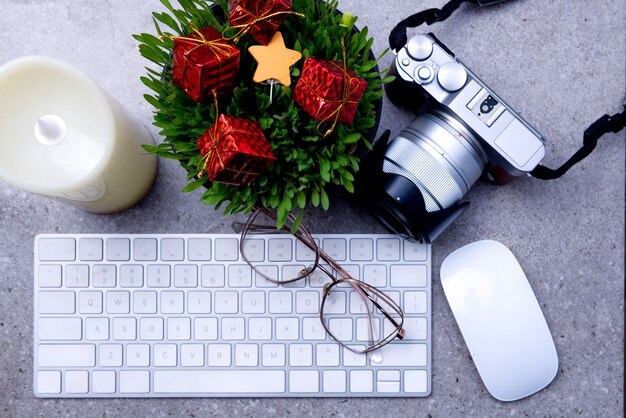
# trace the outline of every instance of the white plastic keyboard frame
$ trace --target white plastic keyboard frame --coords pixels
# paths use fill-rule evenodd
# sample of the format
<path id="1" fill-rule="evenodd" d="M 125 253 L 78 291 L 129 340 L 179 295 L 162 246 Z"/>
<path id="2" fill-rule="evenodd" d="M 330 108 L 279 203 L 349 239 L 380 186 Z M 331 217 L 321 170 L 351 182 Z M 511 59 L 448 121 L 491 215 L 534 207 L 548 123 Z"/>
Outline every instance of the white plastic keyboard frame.
<path id="1" fill-rule="evenodd" d="M 314 360 L 312 366 L 305 368 L 296 368 L 300 370 L 319 370 L 319 391 L 307 393 L 296 393 L 289 391 L 289 371 L 297 369 L 287 362 L 286 366 L 274 368 L 276 370 L 285 370 L 285 391 L 280 393 L 264 393 L 251 390 L 246 392 L 221 393 L 221 388 L 219 393 L 154 393 L 154 387 L 153 372 L 160 370 L 191 370 L 191 368 L 173 367 L 155 367 L 152 360 L 152 345 L 150 349 L 150 367 L 135 368 L 127 366 L 117 367 L 84 366 L 78 367 L 45 367 L 39 365 L 39 348 L 41 344 L 49 345 L 61 343 L 72 344 L 68 341 L 40 341 L 40 330 L 41 318 L 52 317 L 64 315 L 48 315 L 39 313 L 39 291 L 47 291 L 62 290 L 66 287 L 43 288 L 39 287 L 39 266 L 47 264 L 61 265 L 63 273 L 63 285 L 65 285 L 65 266 L 72 264 L 89 264 L 89 287 L 77 290 L 93 290 L 91 279 L 91 265 L 100 263 L 116 265 L 116 270 L 119 275 L 119 265 L 127 263 L 143 265 L 145 276 L 146 266 L 151 263 L 147 261 L 134 261 L 132 253 L 129 261 L 107 261 L 107 251 L 106 244 L 108 238 L 130 238 L 130 252 L 133 253 L 133 239 L 140 238 L 157 238 L 160 248 L 161 238 L 183 238 L 185 245 L 185 256 L 183 261 L 166 262 L 173 265 L 179 263 L 190 264 L 194 263 L 199 265 L 215 263 L 214 258 L 215 245 L 211 246 L 211 261 L 187 261 L 187 243 L 190 238 L 210 238 L 212 242 L 216 238 L 239 238 L 238 234 L 204 234 L 200 235 L 182 234 L 43 234 L 35 237 L 34 248 L 34 312 L 33 359 L 34 363 L 33 372 L 33 388 L 35 396 L 46 398 L 156 398 L 179 397 L 424 397 L 430 395 L 432 383 L 431 366 L 432 362 L 431 343 L 431 308 L 432 304 L 431 281 L 431 245 L 419 244 L 423 247 L 419 250 L 424 256 L 423 260 L 412 262 L 395 262 L 396 263 L 413 264 L 418 263 L 426 267 L 426 285 L 418 289 L 427 293 L 427 312 L 418 316 L 426 319 L 426 339 L 417 342 L 423 346 L 427 360 L 425 365 L 390 367 L 394 370 L 398 370 L 402 373 L 399 392 L 379 392 L 376 379 L 379 371 L 390 369 L 371 365 L 368 358 L 366 367 L 347 367 L 341 366 L 326 369 L 316 366 Z M 348 384 L 345 392 L 331 393 L 322 391 L 322 370 L 346 370 L 346 374 L 353 370 L 374 370 L 374 379 L 373 392 L 351 392 Z M 62 261 L 58 260 L 39 260 L 43 255 L 40 249 L 41 240 L 49 238 L 69 238 L 75 240 L 75 259 Z M 146 370 L 150 372 L 149 393 L 120 393 L 120 372 L 131 370 Z M 98 238 L 103 240 L 102 261 L 79 261 L 79 243 L 81 238 Z M 115 377 L 116 393 L 92 393 L 92 373 L 98 370 L 116 370 Z M 75 370 L 88 371 L 88 393 L 67 393 L 65 385 L 66 372 Z M 59 370 L 62 377 L 60 393 L 44 393 L 40 391 L 38 379 L 39 372 L 55 371 Z M 413 373 L 415 369 L 427 373 L 427 386 L 424 391 L 414 392 L 406 392 L 402 386 L 404 381 L 405 372 Z M 347 235 L 325 234 L 318 234 L 314 236 L 320 240 L 336 238 L 342 238 L 347 240 L 355 238 L 368 238 L 374 240 L 374 251 L 376 252 L 376 240 L 382 238 L 400 239 L 401 258 L 403 253 L 403 240 L 394 235 L 367 235 L 353 234 Z M 204 366 L 193 369 L 206 372 L 207 377 L 216 377 L 225 376 L 233 371 L 242 368 L 233 366 L 224 368 L 212 367 L 206 365 L 204 360 Z M 100 344 L 111 343 L 125 344 L 129 342 L 110 341 L 88 341 L 96 346 L 94 355 L 97 362 Z M 82 324 L 86 317 L 95 317 L 96 315 L 78 313 L 78 296 L 76 296 L 76 312 L 74 316 L 82 318 Z M 73 342 L 76 344 L 85 343 L 85 327 L 81 324 L 81 340 Z M 196 289 L 201 289 L 200 266 L 198 272 L 198 285 Z M 389 265 L 395 263 L 385 261 L 375 260 L 376 263 Z M 323 343 L 337 344 L 327 336 Z M 394 342 L 381 349 L 393 350 Z M 103 295 L 103 312 L 106 312 L 106 299 Z M 116 280 L 116 289 L 120 290 L 119 276 Z M 262 369 L 260 365 L 256 368 L 245 368 L 250 371 Z M 158 254 L 157 263 L 165 263 Z M 308 280 L 302 290 L 309 290 Z M 239 254 L 238 264 L 245 263 Z M 264 313 L 268 317 L 276 317 L 276 314 Z M 226 278 L 224 289 L 228 289 L 228 278 Z M 48 255 L 55 252 L 54 248 L 47 251 Z M 125 316 L 140 316 L 134 314 L 132 312 Z M 152 316 L 163 316 L 167 315 L 158 313 Z M 185 312 L 182 316 L 194 316 Z M 270 343 L 276 343 L 273 335 Z M 124 349 L 124 365 L 126 362 L 126 354 Z M 104 313 L 101 316 L 115 316 Z M 293 343 L 303 342 L 301 338 Z M 221 316 L 211 312 L 211 316 Z M 55 353 L 53 349 L 47 356 Z M 146 283 L 145 277 L 143 283 L 145 289 Z M 174 289 L 173 280 L 170 289 Z M 216 343 L 221 343 L 218 336 Z M 192 289 L 181 289 L 186 292 Z M 205 349 L 208 342 L 204 341 Z M 380 288 L 385 291 L 390 288 Z M 349 253 L 349 246 L 345 252 Z M 213 308 L 213 300 L 210 307 Z M 193 331 L 193 319 L 191 328 Z M 128 343 L 136 343 L 136 340 Z M 340 261 L 342 265 L 346 262 Z M 253 278 L 253 289 L 255 287 Z M 206 361 L 206 351 L 204 357 Z"/>

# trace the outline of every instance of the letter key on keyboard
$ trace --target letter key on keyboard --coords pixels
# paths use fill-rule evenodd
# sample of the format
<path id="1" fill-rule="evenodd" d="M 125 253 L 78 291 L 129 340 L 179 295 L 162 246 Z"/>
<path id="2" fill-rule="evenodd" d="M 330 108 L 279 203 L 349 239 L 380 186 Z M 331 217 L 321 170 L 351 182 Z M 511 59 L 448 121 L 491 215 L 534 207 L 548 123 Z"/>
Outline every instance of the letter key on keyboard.
<path id="1" fill-rule="evenodd" d="M 39 397 L 75 398 L 88 397 L 425 397 L 431 393 L 431 246 L 406 241 L 394 235 L 334 234 L 315 235 L 317 244 L 355 278 L 383 290 L 403 309 L 405 336 L 369 354 L 355 354 L 326 335 L 319 316 L 324 284 L 332 280 L 319 270 L 302 280 L 282 286 L 267 280 L 248 265 L 239 252 L 238 234 L 168 235 L 49 234 L 36 236 L 34 252 L 34 394 Z M 249 259 L 267 276 L 296 275 L 314 260 L 314 252 L 290 235 L 259 236 L 247 242 Z M 340 287 L 326 300 L 325 311 L 330 329 L 343 344 L 363 348 L 371 331 L 362 298 L 348 287 Z"/>

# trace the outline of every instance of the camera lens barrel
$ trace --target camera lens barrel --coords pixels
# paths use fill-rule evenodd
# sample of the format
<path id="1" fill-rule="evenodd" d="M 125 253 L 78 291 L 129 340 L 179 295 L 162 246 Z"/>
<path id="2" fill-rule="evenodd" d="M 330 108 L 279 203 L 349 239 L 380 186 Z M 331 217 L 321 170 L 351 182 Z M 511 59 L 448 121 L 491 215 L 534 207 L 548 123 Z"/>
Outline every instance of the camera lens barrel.
<path id="1" fill-rule="evenodd" d="M 440 110 L 430 109 L 420 114 L 395 138 L 390 143 L 385 153 L 382 171 L 403 176 L 412 181 L 420 190 L 424 198 L 426 210 L 430 212 L 448 208 L 460 202 L 471 186 L 479 179 L 488 160 L 486 154 L 473 134 L 460 123 Z"/>

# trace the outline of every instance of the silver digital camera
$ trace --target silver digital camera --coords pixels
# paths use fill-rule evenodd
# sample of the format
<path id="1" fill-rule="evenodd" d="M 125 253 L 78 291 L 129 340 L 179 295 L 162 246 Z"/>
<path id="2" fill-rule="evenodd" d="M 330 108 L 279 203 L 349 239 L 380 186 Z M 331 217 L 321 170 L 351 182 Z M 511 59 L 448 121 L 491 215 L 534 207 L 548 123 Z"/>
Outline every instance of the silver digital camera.
<path id="1" fill-rule="evenodd" d="M 544 139 L 479 79 L 444 45 L 431 34 L 414 36 L 398 52 L 390 71 L 397 78 L 386 86 L 387 95 L 392 101 L 416 111 L 416 118 L 394 138 L 389 141 L 387 136 L 380 139 L 363 161 L 361 182 L 366 185 L 368 196 L 365 203 L 382 224 L 394 232 L 415 240 L 429 242 L 433 240 L 460 215 L 468 203 L 460 200 L 480 177 L 497 184 L 504 184 L 533 170 L 545 156 Z"/>

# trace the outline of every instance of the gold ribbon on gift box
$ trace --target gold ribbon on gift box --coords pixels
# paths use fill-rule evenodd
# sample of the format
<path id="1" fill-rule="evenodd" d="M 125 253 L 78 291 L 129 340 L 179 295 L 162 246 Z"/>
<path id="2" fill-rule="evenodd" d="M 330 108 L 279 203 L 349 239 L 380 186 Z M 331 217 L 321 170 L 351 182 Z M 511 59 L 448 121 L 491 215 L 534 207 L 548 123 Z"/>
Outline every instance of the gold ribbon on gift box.
<path id="1" fill-rule="evenodd" d="M 343 66 L 336 65 L 338 64 L 333 61 L 329 61 L 343 72 L 343 77 L 342 96 L 340 100 L 330 100 L 322 96 L 302 77 L 300 79 L 309 89 L 312 92 L 317 96 L 319 100 L 328 103 L 334 103 L 338 104 L 334 111 L 332 112 L 320 121 L 317 126 L 317 130 L 318 134 L 325 138 L 332 133 L 338 122 L 345 104 L 358 104 L 360 101 L 348 100 L 348 99 L 354 92 L 358 90 L 358 82 L 354 88 L 350 90 L 349 87 L 352 83 L 352 80 L 357 79 L 357 77 L 353 77 L 348 73 L 346 52 L 344 39 L 343 36 L 341 40 L 342 50 L 342 56 Z M 332 126 L 323 133 L 320 131 L 322 124 L 328 122 L 332 117 L 333 119 Z"/>
<path id="2" fill-rule="evenodd" d="M 221 59 L 220 54 L 225 55 L 228 53 L 228 49 L 233 46 L 228 43 L 226 39 L 222 38 L 211 40 L 207 40 L 201 31 L 197 28 L 193 22 L 189 22 L 189 28 L 199 37 L 197 38 L 186 36 L 163 36 L 160 38 L 165 38 L 181 40 L 197 43 L 197 45 L 184 53 L 185 58 L 194 51 L 199 48 L 205 46 L 209 47 L 214 53 L 219 62 Z"/>
<path id="3" fill-rule="evenodd" d="M 269 20 L 268 19 L 281 15 L 293 15 L 301 17 L 305 17 L 305 14 L 291 10 L 276 11 L 272 12 L 271 8 L 272 4 L 268 1 L 258 15 L 256 16 L 247 9 L 242 9 L 246 13 L 252 17 L 251 21 L 247 23 L 238 25 L 233 25 L 224 29 L 222 35 L 224 39 L 233 40 L 234 43 L 238 43 L 241 37 L 245 35 L 249 31 L 257 24 L 267 19 L 268 23 L 272 25 L 277 29 L 279 25 Z M 226 36 L 226 32 L 232 29 L 238 29 L 238 32 L 231 36 Z"/>
<path id="4" fill-rule="evenodd" d="M 207 167 L 213 167 L 217 161 L 222 170 L 224 170 L 245 175 L 256 176 L 260 174 L 260 172 L 254 172 L 227 167 L 219 151 L 219 147 L 224 139 L 230 134 L 234 133 L 249 134 L 248 132 L 230 128 L 220 134 L 218 132 L 218 122 L 219 118 L 217 94 L 214 89 L 212 91 L 214 100 L 215 112 L 216 117 L 215 122 L 209 132 L 209 138 L 211 145 L 208 151 L 203 156 L 198 164 L 198 172 L 197 177 L 200 178 L 205 174 Z"/>

